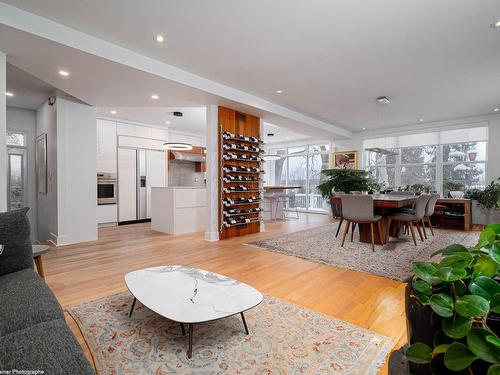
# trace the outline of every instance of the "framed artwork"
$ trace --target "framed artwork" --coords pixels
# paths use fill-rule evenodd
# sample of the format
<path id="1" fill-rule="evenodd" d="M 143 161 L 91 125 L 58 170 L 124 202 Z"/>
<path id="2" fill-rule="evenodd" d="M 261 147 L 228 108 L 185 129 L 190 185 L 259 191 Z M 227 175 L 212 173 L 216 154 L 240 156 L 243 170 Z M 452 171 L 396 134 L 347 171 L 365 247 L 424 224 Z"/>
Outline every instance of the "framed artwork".
<path id="1" fill-rule="evenodd" d="M 333 152 L 333 168 L 341 168 L 358 169 L 358 151 L 342 151 L 338 152 Z"/>
<path id="2" fill-rule="evenodd" d="M 36 156 L 36 167 L 37 189 L 38 193 L 47 193 L 47 135 L 48 134 L 44 133 L 36 138 L 36 151 L 35 149 Z"/>

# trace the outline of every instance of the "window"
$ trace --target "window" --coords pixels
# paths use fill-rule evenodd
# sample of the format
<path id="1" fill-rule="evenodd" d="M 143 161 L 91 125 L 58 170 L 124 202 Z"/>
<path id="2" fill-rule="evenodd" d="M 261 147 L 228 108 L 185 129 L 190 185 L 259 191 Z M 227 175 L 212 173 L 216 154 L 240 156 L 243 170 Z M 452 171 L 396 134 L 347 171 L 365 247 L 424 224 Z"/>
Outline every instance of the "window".
<path id="1" fill-rule="evenodd" d="M 266 162 L 266 177 L 268 185 L 294 186 L 301 186 L 301 189 L 294 189 L 295 197 L 290 199 L 288 208 L 297 208 L 303 210 L 308 210 L 323 211 L 327 210 L 328 206 L 316 189 L 318 185 L 325 177 L 321 174 L 321 170 L 329 168 L 330 162 L 330 145 L 326 143 L 324 144 L 318 144 L 288 147 L 290 148 L 269 149 L 269 153 L 280 155 L 282 159 L 275 161 L 270 161 Z"/>
<path id="2" fill-rule="evenodd" d="M 26 146 L 25 141 L 25 134 L 23 133 L 15 132 L 11 132 L 7 131 L 6 145 L 11 146 Z"/>
<path id="3" fill-rule="evenodd" d="M 478 127 L 467 129 L 451 130 L 376 139 L 365 140 L 364 148 L 380 147 L 393 152 L 393 154 L 387 155 L 370 151 L 366 151 L 364 155 L 364 165 L 378 182 L 389 188 L 401 187 L 407 185 L 420 184 L 425 185 L 441 193 L 447 194 L 451 182 L 461 184 L 464 189 L 477 188 L 482 188 L 486 185 L 485 176 L 486 167 L 487 127 Z"/>

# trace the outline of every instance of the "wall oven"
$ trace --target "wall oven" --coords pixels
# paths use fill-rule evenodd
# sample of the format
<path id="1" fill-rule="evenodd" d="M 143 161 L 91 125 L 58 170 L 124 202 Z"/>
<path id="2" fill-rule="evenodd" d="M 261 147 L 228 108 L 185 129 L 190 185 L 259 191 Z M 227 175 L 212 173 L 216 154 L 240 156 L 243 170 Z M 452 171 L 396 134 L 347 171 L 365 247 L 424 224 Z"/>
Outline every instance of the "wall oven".
<path id="1" fill-rule="evenodd" d="M 97 174 L 97 204 L 100 205 L 117 204 L 117 175 L 113 173 L 105 173 L 101 172 Z"/>

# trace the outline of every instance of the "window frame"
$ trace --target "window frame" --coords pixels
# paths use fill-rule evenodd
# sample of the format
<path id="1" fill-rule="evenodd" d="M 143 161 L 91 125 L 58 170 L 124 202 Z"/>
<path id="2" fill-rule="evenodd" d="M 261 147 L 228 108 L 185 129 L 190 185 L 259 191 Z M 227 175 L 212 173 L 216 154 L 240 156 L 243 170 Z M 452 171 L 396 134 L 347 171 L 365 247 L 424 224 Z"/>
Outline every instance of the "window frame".
<path id="1" fill-rule="evenodd" d="M 391 167 L 395 167 L 395 187 L 401 186 L 402 168 L 404 166 L 422 166 L 424 165 L 435 166 L 435 182 L 434 187 L 437 192 L 442 195 L 443 191 L 444 165 L 473 164 L 484 164 L 485 178 L 488 162 L 488 154 L 487 150 L 488 144 L 488 139 L 481 139 L 473 141 L 466 140 L 459 142 L 441 143 L 441 132 L 438 132 L 438 137 L 439 143 L 435 144 L 429 144 L 414 146 L 408 146 L 400 147 L 399 144 L 395 147 L 391 147 L 390 149 L 398 150 L 395 164 L 382 164 L 368 165 L 370 151 L 364 151 L 363 164 L 363 169 L 370 171 L 370 170 L 382 167 L 386 168 Z M 485 160 L 467 161 L 444 161 L 443 147 L 449 145 L 473 144 L 484 143 L 486 144 Z M 435 162 L 419 163 L 402 163 L 402 150 L 406 148 L 423 147 L 427 146 L 436 146 Z M 485 186 L 488 183 L 485 179 Z M 413 135 L 418 136 L 418 133 Z"/>

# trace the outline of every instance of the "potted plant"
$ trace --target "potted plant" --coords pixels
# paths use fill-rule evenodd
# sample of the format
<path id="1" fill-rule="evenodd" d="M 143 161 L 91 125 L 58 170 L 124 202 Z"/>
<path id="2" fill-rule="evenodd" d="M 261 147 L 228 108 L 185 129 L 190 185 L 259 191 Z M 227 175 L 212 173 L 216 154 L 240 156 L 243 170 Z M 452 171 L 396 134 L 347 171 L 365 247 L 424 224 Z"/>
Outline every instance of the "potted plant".
<path id="1" fill-rule="evenodd" d="M 451 196 L 450 192 L 463 191 L 465 187 L 463 183 L 456 182 L 452 181 L 445 181 L 443 185 L 445 196 Z"/>
<path id="2" fill-rule="evenodd" d="M 409 340 L 411 345 L 406 351 L 406 357 L 412 363 L 411 372 L 415 374 L 444 374 L 451 373 L 500 375 L 500 272 L 500 224 L 493 224 L 488 226 L 481 232 L 478 244 L 469 248 L 459 244 L 452 245 L 433 254 L 432 258 L 438 256 L 442 258 L 433 262 L 417 262 L 413 264 L 413 277 L 408 281 L 406 297 L 406 311 Z"/>
<path id="3" fill-rule="evenodd" d="M 474 224 L 481 224 L 485 225 L 500 222 L 500 177 L 496 181 L 492 181 L 484 190 L 473 189 L 466 192 L 464 197 L 472 200 L 472 220 Z"/>
<path id="4" fill-rule="evenodd" d="M 352 191 L 372 191 L 377 188 L 376 183 L 372 178 L 370 172 L 363 170 L 344 168 L 340 168 L 336 169 L 331 169 L 323 170 L 322 174 L 328 178 L 318 185 L 317 189 L 325 200 L 329 200 L 332 207 L 332 213 L 335 217 L 338 210 L 336 206 L 332 201 L 335 192 L 349 193 Z"/>

